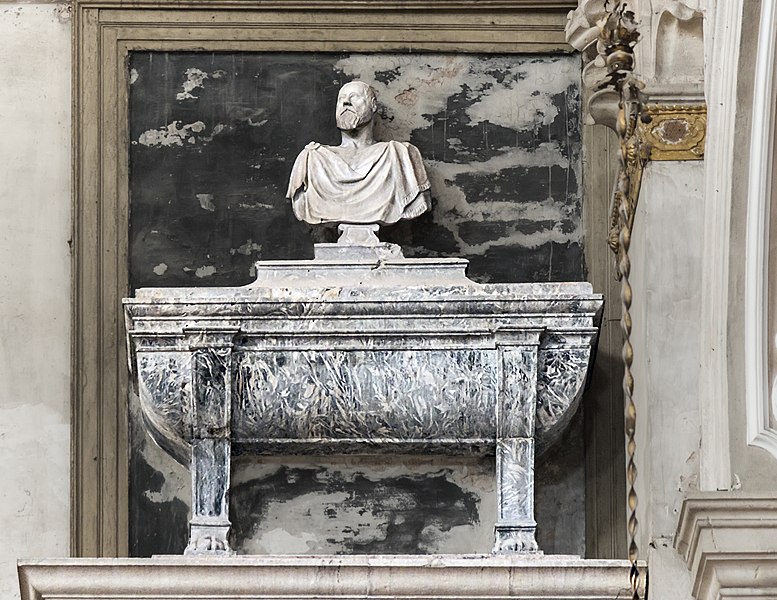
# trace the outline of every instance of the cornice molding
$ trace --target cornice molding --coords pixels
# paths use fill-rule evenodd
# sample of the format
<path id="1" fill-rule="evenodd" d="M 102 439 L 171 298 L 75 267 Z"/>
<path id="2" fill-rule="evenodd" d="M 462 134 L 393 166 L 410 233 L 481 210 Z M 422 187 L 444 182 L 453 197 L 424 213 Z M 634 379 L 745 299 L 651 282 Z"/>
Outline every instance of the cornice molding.
<path id="1" fill-rule="evenodd" d="M 777 596 L 777 497 L 765 494 L 746 494 L 735 492 L 713 492 L 686 499 L 682 507 L 674 545 L 682 556 L 691 572 L 694 597 L 698 600 L 716 600 L 724 598 L 756 598 L 771 599 Z"/>
<path id="2" fill-rule="evenodd" d="M 481 12 L 485 10 L 545 10 L 566 11 L 576 8 L 577 4 L 576 0 L 479 0 L 475 2 L 464 0 L 387 0 L 380 2 L 373 0 L 180 0 L 140 0 L 129 3 L 125 0 L 74 0 L 73 4 L 79 8 L 166 9 L 195 9 L 212 10 L 237 8 L 264 11 L 288 10 L 299 11 L 338 10 L 360 10 L 374 12 L 418 10 L 442 11 L 447 10 Z"/>
<path id="3" fill-rule="evenodd" d="M 355 598 L 379 598 L 385 600 L 444 600 L 477 598 L 481 600 L 558 600 L 577 598 L 592 600 L 616 600 L 627 596 L 629 564 L 621 560 L 584 560 L 574 557 L 510 558 L 478 555 L 462 556 L 373 556 L 271 556 L 209 559 L 204 558 L 161 557 L 153 559 L 66 559 L 20 562 L 18 567 L 22 600 L 40 600 L 66 598 L 74 600 L 101 600 L 105 598 L 175 600 L 239 599 L 272 600 L 279 598 L 317 598 L 323 600 L 351 600 Z"/>

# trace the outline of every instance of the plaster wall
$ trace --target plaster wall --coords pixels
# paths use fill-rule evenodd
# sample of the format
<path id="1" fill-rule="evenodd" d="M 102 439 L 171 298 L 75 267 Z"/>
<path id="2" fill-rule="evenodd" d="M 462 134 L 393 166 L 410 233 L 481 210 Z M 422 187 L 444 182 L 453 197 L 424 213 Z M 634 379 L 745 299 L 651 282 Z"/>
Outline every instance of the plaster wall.
<path id="1" fill-rule="evenodd" d="M 704 162 L 667 162 L 651 162 L 646 169 L 636 218 L 631 252 L 634 301 L 632 306 L 635 394 L 638 417 L 637 441 L 639 545 L 650 558 L 652 580 L 672 581 L 671 589 L 662 598 L 689 598 L 690 590 L 683 587 L 687 575 L 671 545 L 681 505 L 687 493 L 698 489 L 700 432 L 700 419 L 697 389 L 699 373 L 701 324 L 699 320 L 701 269 L 701 249 L 698 241 L 702 236 Z"/>
<path id="2" fill-rule="evenodd" d="M 3 485 L 0 490 L 0 599 L 18 598 L 17 558 L 68 555 L 69 542 L 69 447 L 70 325 L 70 140 L 70 15 L 62 4 L 0 4 L 0 80 L 3 84 L 0 96 L 1 165 L 0 190 L 0 458 Z"/>

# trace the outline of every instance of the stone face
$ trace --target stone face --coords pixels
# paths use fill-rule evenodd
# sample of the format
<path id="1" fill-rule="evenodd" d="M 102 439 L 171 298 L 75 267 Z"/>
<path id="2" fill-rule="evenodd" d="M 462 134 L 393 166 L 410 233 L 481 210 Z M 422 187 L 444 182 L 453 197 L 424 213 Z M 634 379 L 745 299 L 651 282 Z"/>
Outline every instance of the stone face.
<path id="1" fill-rule="evenodd" d="M 192 447 L 193 495 L 190 548 L 227 552 L 230 453 L 273 454 L 364 454 L 391 452 L 407 454 L 495 454 L 497 479 L 497 552 L 535 551 L 533 500 L 535 443 L 549 445 L 573 413 L 585 380 L 601 300 L 586 283 L 477 285 L 464 277 L 466 261 L 409 259 L 371 262 L 354 258 L 348 262 L 312 261 L 257 263 L 257 282 L 242 288 L 197 288 L 143 289 L 125 303 L 131 358 L 137 369 L 143 411 L 152 434 L 183 463 Z M 542 414 L 543 429 L 535 427 L 535 414 Z"/>

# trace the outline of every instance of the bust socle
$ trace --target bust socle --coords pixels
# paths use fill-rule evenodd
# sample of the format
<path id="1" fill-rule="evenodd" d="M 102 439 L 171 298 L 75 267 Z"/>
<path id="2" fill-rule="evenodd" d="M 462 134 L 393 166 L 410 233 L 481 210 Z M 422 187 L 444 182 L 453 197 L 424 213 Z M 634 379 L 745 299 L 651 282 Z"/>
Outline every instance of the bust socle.
<path id="1" fill-rule="evenodd" d="M 389 224 L 419 216 L 431 207 L 428 178 L 418 149 L 409 143 L 392 141 L 376 142 L 373 137 L 374 119 L 377 108 L 376 92 L 368 85 L 359 81 L 353 81 L 343 86 L 339 92 L 336 111 L 336 123 L 343 139 L 339 146 L 328 146 L 313 142 L 307 145 L 298 156 L 292 169 L 287 196 L 291 200 L 294 213 L 299 220 L 309 223 Z"/>

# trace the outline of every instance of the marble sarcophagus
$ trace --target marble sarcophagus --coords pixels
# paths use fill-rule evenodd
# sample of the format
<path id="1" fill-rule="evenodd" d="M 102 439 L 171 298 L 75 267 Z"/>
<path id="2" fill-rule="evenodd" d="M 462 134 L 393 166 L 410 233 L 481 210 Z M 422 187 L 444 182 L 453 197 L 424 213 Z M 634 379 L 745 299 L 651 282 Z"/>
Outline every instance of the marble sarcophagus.
<path id="1" fill-rule="evenodd" d="M 151 437 L 192 471 L 192 516 L 188 553 L 228 554 L 230 458 L 233 453 L 279 454 L 394 453 L 495 454 L 498 503 L 495 552 L 536 552 L 534 509 L 534 456 L 560 434 L 577 407 L 587 375 L 602 302 L 587 283 L 477 284 L 465 277 L 466 261 L 457 259 L 354 258 L 334 246 L 324 260 L 257 262 L 257 282 L 241 288 L 167 288 L 138 290 L 135 298 L 125 300 L 130 366 Z"/>

